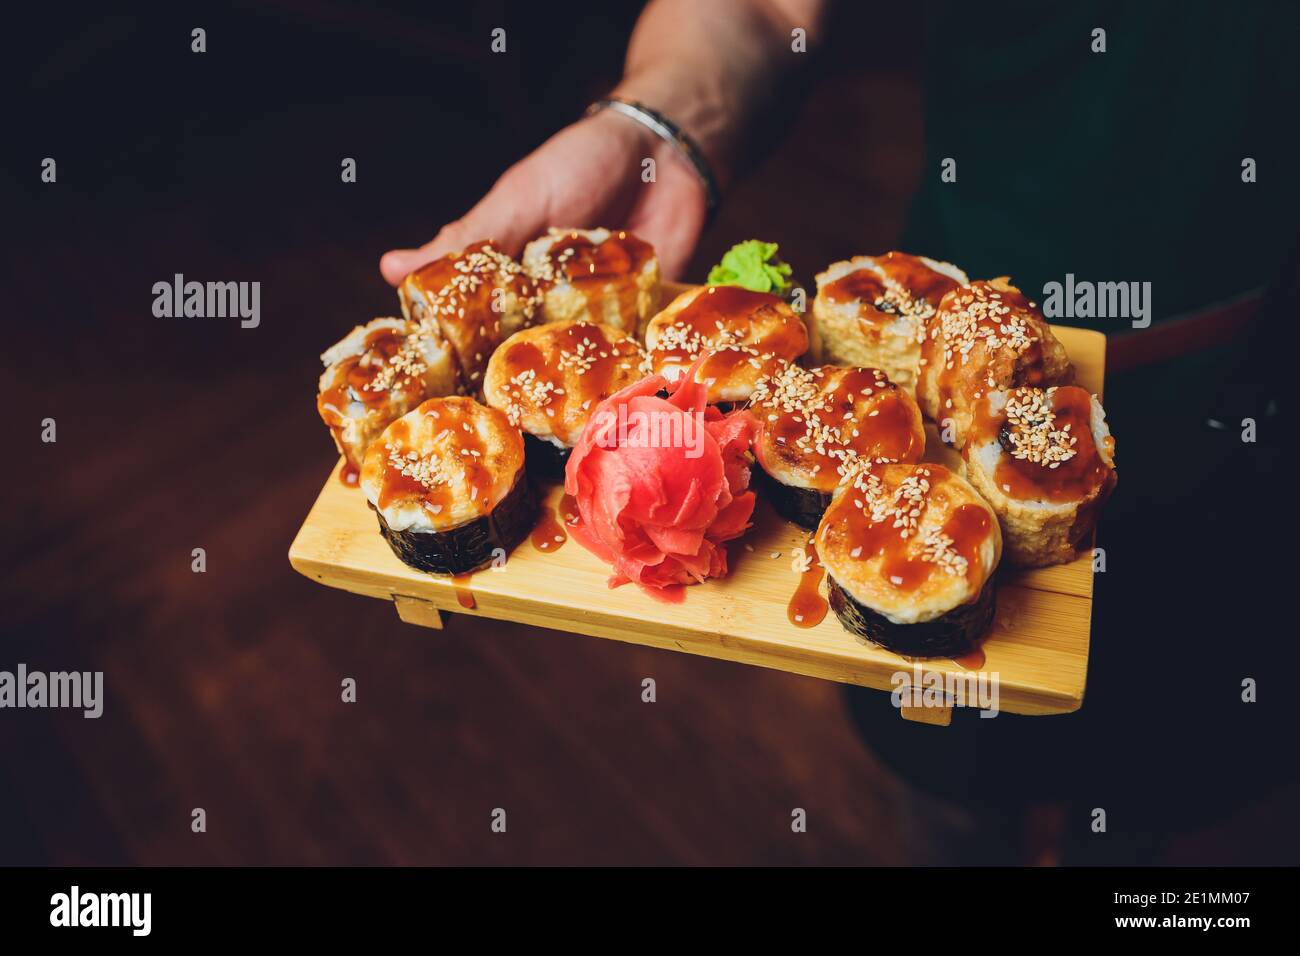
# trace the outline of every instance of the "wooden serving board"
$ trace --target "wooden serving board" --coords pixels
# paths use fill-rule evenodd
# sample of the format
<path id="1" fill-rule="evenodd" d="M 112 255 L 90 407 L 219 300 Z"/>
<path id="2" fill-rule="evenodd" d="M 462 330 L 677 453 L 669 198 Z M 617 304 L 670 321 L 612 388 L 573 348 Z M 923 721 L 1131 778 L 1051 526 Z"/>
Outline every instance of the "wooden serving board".
<path id="1" fill-rule="evenodd" d="M 810 534 L 780 518 L 760 499 L 751 530 L 729 546 L 729 576 L 687 588 L 685 602 L 674 605 L 654 601 L 633 585 L 608 589 L 609 568 L 571 539 L 554 552 L 542 552 L 525 540 L 499 568 L 477 571 L 467 583 L 422 573 L 399 562 L 379 533 L 376 519 L 358 488 L 346 486 L 338 476 L 341 460 L 329 476 L 291 546 L 288 560 L 298 572 L 323 584 L 394 603 L 403 621 L 440 628 L 443 612 L 466 613 L 707 656 L 885 690 L 893 689 L 892 674 L 912 670 L 913 662 L 865 642 L 843 629 L 832 611 L 816 627 L 800 628 L 788 622 L 787 606 L 799 582 L 791 553 L 810 539 Z M 985 661 L 972 668 L 999 676 L 999 707 L 1006 712 L 1036 715 L 1072 712 L 1082 705 L 1086 678 L 1092 598 L 1092 558 L 1089 548 L 1070 564 L 1004 575 L 998 590 L 996 620 L 983 646 Z M 1058 326 L 1053 328 L 1075 365 L 1078 384 L 1101 395 L 1106 337 L 1094 331 Z M 967 668 L 946 658 L 920 662 L 926 672 L 961 673 Z M 952 712 L 903 710 L 903 717 L 946 725 Z M 948 463 L 955 457 L 931 432 L 927 458 Z M 544 506 L 554 512 L 562 491 L 557 485 L 544 494 Z"/>

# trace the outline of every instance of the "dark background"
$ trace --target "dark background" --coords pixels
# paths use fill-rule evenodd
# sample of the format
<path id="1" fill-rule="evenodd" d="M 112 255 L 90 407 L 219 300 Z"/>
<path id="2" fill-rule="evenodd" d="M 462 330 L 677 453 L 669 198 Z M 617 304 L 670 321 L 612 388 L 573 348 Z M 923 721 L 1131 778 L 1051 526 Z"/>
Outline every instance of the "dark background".
<path id="1" fill-rule="evenodd" d="M 1028 827 L 983 821 L 902 781 L 862 745 L 832 683 L 600 640 L 457 616 L 441 634 L 400 624 L 391 606 L 317 586 L 291 571 L 285 551 L 336 457 L 312 405 L 320 351 L 353 325 L 397 308 L 376 264 L 385 249 L 422 242 L 474 202 L 504 168 L 573 117 L 615 81 L 638 4 L 347 3 L 282 0 L 253 4 L 48 8 L 9 23 L 4 252 L 6 447 L 2 668 L 104 670 L 106 710 L 97 722 L 68 711 L 0 711 L 0 863 L 108 864 L 723 863 L 920 863 L 1059 859 L 1059 836 L 1087 823 L 1039 806 Z M 895 244 L 918 176 L 923 147 L 917 50 L 922 25 L 904 3 L 843 21 L 811 97 L 708 230 L 689 275 L 700 276 L 731 242 L 755 235 L 776 241 L 804 281 L 830 260 Z M 1135 840 L 1131 860 L 1170 863 L 1297 863 L 1300 833 L 1295 783 L 1254 791 L 1222 813 L 1212 806 L 1168 841 Z M 178 272 L 195 279 L 262 282 L 262 326 L 243 331 L 236 320 L 153 318 L 151 285 Z M 491 808 L 508 809 L 509 835 L 489 833 Z M 508 28 L 508 55 L 489 53 L 489 32 Z M 58 420 L 58 444 L 39 443 L 42 418 Z M 790 808 L 808 810 L 808 833 L 791 834 Z M 341 158 L 357 158 L 358 183 L 340 183 Z M 40 183 L 40 160 L 58 160 L 58 184 Z M 208 833 L 190 832 L 191 808 L 207 809 Z M 191 548 L 207 549 L 208 573 L 191 573 Z M 640 681 L 656 678 L 659 703 L 641 703 Z M 192 27 L 207 29 L 207 53 L 190 53 Z M 358 703 L 339 701 L 342 678 L 357 679 Z M 844 121 L 872 110 L 872 127 Z"/>

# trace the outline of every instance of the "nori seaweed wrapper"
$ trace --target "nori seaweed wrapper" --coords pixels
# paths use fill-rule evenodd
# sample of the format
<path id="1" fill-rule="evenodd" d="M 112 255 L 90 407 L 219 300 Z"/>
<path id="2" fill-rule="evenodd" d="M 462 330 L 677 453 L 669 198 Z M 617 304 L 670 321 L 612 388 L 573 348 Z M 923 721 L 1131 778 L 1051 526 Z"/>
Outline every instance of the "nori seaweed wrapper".
<path id="1" fill-rule="evenodd" d="M 501 547 L 508 554 L 529 535 L 536 522 L 537 514 L 537 500 L 527 475 L 522 468 L 512 489 L 491 512 L 447 532 L 411 531 L 395 531 L 388 526 L 382 514 L 371 505 L 378 518 L 382 534 L 398 558 L 411 567 L 430 573 L 452 575 L 468 573 L 483 567 L 492 562 L 494 550 Z"/>
<path id="2" fill-rule="evenodd" d="M 897 624 L 853 598 L 828 574 L 828 602 L 845 629 L 891 651 L 910 657 L 946 657 L 959 656 L 973 651 L 979 645 L 992 623 L 996 606 L 996 588 L 992 576 L 985 584 L 976 600 L 958 607 L 931 621 L 911 624 Z"/>
<path id="3" fill-rule="evenodd" d="M 523 435 L 525 450 L 525 465 L 530 475 L 543 482 L 552 483 L 564 481 L 566 465 L 572 449 L 558 447 L 550 441 L 539 438 L 525 431 Z"/>
<path id="4" fill-rule="evenodd" d="M 810 531 L 816 531 L 826 510 L 829 506 L 832 495 L 815 490 L 786 485 L 767 473 L 759 465 L 756 469 L 764 495 L 780 516 Z"/>

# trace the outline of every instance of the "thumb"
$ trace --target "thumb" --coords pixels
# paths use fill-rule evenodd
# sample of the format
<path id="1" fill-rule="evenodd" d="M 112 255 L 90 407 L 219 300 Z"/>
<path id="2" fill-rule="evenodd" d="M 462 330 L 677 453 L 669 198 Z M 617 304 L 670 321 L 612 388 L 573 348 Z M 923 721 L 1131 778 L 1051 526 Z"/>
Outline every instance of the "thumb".
<path id="1" fill-rule="evenodd" d="M 417 248 L 391 250 L 380 258 L 380 272 L 391 285 L 397 286 L 406 275 L 423 265 L 451 252 L 457 252 L 473 243 L 488 239 L 494 240 L 507 255 L 516 256 L 525 242 L 543 232 L 545 225 L 545 204 L 538 191 L 521 189 L 508 173 L 463 217 L 444 226 L 432 240 Z"/>
<path id="2" fill-rule="evenodd" d="M 663 279 L 676 280 L 683 273 L 695 250 L 707 218 L 707 203 L 702 189 L 692 182 L 685 190 L 670 195 L 665 191 L 657 196 L 660 201 L 643 203 L 632 213 L 627 228 L 654 244 Z"/>

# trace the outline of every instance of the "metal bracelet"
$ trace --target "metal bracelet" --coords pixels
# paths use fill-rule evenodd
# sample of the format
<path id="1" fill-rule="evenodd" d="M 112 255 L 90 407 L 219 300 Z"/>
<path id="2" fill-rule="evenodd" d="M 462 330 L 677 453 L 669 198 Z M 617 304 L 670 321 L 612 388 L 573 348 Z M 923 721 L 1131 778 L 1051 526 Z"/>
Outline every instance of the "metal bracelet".
<path id="1" fill-rule="evenodd" d="M 706 193 L 708 216 L 712 216 L 720 201 L 720 193 L 715 176 L 699 145 L 680 127 L 661 113 L 638 102 L 611 97 L 596 101 L 587 108 L 585 115 L 590 116 L 608 108 L 637 122 L 674 147 L 690 163 Z"/>

